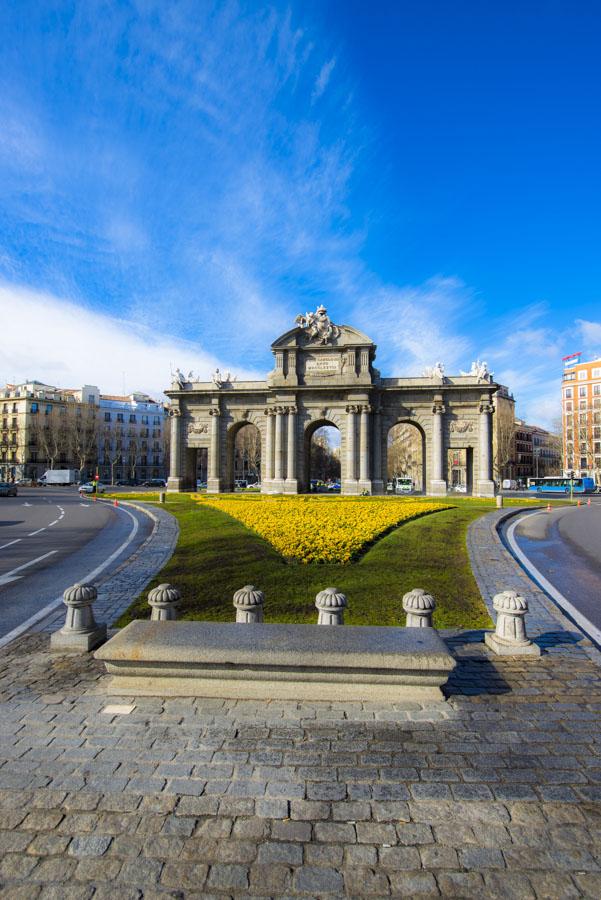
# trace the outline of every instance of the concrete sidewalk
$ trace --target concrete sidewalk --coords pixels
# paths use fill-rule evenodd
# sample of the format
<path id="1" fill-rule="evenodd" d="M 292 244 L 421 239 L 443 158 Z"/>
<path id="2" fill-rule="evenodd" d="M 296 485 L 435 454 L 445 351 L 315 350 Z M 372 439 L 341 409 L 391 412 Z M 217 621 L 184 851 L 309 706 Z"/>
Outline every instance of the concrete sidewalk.
<path id="1" fill-rule="evenodd" d="M 542 599 L 540 639 L 549 650 L 540 659 L 496 658 L 483 646 L 481 631 L 444 633 L 460 663 L 449 684 L 449 701 L 424 709 L 417 704 L 303 703 L 107 697 L 103 667 L 89 657 L 49 655 L 47 634 L 26 635 L 0 653 L 0 896 L 33 898 L 236 897 L 424 896 L 565 898 L 601 896 L 601 671 L 598 651 Z M 471 558 L 481 566 L 480 578 L 506 577 L 515 563 L 495 544 L 494 514 L 479 521 L 489 530 L 470 534 Z"/>

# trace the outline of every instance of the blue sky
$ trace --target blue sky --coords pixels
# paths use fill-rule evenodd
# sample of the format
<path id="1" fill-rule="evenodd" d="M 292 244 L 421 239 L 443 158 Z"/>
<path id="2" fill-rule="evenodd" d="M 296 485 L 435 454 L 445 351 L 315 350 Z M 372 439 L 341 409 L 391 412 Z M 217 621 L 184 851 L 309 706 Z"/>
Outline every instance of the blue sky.
<path id="1" fill-rule="evenodd" d="M 207 374 L 214 365 L 260 377 L 271 367 L 270 342 L 292 324 L 295 315 L 324 302 L 334 321 L 355 324 L 378 342 L 378 363 L 384 375 L 413 374 L 440 358 L 452 374 L 481 357 L 516 394 L 519 412 L 534 421 L 550 422 L 557 413 L 561 356 L 581 349 L 587 356 L 601 352 L 601 152 L 601 7 L 595 3 L 361 2 L 345 0 L 282 3 L 198 2 L 7 0 L 0 8 L 0 311 L 16 325 L 0 345 L 0 381 L 35 377 L 71 386 L 86 380 L 108 391 L 146 389 L 155 393 L 169 381 L 169 363 Z"/>

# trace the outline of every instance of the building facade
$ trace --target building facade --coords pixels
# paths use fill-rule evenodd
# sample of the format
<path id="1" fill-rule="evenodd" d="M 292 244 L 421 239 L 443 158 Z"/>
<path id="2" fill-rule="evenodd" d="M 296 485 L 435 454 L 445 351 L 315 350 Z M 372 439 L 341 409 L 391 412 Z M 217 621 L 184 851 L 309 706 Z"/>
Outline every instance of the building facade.
<path id="1" fill-rule="evenodd" d="M 567 360 L 564 369 L 562 383 L 563 470 L 565 474 L 572 472 L 578 477 L 588 476 L 595 478 L 597 484 L 601 484 L 601 357 L 585 362 L 580 362 L 580 354 Z"/>
<path id="2" fill-rule="evenodd" d="M 523 420 L 515 419 L 515 442 L 514 463 L 512 469 L 513 474 L 508 476 L 518 479 L 525 480 L 532 477 L 542 477 L 562 474 L 562 449 L 560 436 L 538 426 L 526 424 Z"/>
<path id="3" fill-rule="evenodd" d="M 499 387 L 482 364 L 473 364 L 471 373 L 447 377 L 440 363 L 420 378 L 382 378 L 375 365 L 376 346 L 368 337 L 350 326 L 334 326 L 322 306 L 314 313 L 298 317 L 296 326 L 272 343 L 274 368 L 265 381 L 237 382 L 216 372 L 212 382 L 186 381 L 180 372 L 168 391 L 172 425 L 169 491 L 193 490 L 198 476 L 198 456 L 206 451 L 208 458 L 208 492 L 217 493 L 232 490 L 235 478 L 235 435 L 251 423 L 260 434 L 261 460 L 261 490 L 265 493 L 302 493 L 310 490 L 310 449 L 313 432 L 327 424 L 340 431 L 341 487 L 343 494 L 384 493 L 386 485 L 388 433 L 395 424 L 409 423 L 419 431 L 422 448 L 422 491 L 432 494 L 446 494 L 450 481 L 449 452 L 462 451 L 465 491 L 484 497 L 494 495 L 492 448 L 494 397 Z"/>
<path id="4" fill-rule="evenodd" d="M 79 470 L 83 481 L 99 472 L 101 479 L 109 482 L 119 480 L 143 480 L 154 477 L 166 477 L 165 459 L 169 457 L 165 432 L 166 408 L 143 393 L 120 397 L 101 394 L 96 386 L 86 385 L 77 389 L 61 389 L 35 380 L 18 385 L 8 384 L 0 392 L 1 425 L 0 434 L 0 480 L 12 481 L 38 479 L 47 469 L 70 468 Z"/>

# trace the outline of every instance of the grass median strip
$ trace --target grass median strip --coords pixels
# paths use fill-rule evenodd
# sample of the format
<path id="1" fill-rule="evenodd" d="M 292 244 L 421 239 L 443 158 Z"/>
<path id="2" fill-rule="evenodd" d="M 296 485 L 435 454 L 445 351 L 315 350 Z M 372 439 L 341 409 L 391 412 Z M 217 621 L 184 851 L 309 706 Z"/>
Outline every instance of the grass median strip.
<path id="1" fill-rule="evenodd" d="M 403 625 L 405 620 L 401 606 L 402 594 L 415 587 L 422 587 L 434 595 L 438 605 L 434 618 L 436 627 L 491 627 L 491 622 L 471 571 L 466 546 L 466 529 L 474 519 L 494 509 L 494 502 L 472 498 L 452 498 L 453 507 L 404 522 L 374 542 L 358 560 L 350 563 L 329 562 L 305 564 L 286 561 L 267 540 L 218 508 L 218 504 L 204 503 L 187 494 L 170 494 L 166 508 L 179 520 L 180 532 L 176 550 L 169 562 L 116 624 L 122 626 L 135 618 L 149 618 L 150 609 L 146 601 L 147 591 L 161 582 L 172 582 L 183 592 L 180 618 L 219 621 L 234 621 L 233 593 L 245 584 L 252 583 L 262 589 L 266 595 L 265 617 L 268 622 L 316 623 L 315 596 L 323 587 L 336 586 L 348 595 L 349 607 L 345 620 L 350 625 Z M 157 502 L 158 494 L 117 494 L 118 499 Z M 321 503 L 336 502 L 340 498 L 308 498 L 306 502 Z M 408 502 L 429 504 L 429 498 L 410 498 Z M 269 502 L 269 498 L 252 497 L 245 502 Z M 363 498 L 348 498 L 359 510 Z"/>

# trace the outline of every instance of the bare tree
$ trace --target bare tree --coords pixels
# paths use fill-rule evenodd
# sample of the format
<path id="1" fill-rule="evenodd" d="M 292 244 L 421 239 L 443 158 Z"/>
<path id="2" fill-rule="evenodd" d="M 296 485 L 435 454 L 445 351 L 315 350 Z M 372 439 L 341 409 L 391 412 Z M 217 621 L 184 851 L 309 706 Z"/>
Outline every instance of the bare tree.
<path id="1" fill-rule="evenodd" d="M 50 469 L 54 469 L 57 461 L 69 452 L 69 434 L 67 423 L 66 411 L 53 406 L 52 411 L 43 416 L 39 415 L 32 421 L 30 433 L 32 442 L 36 444 L 40 456 L 45 459 Z"/>
<path id="2" fill-rule="evenodd" d="M 312 437 L 310 451 L 310 463 L 312 476 L 323 481 L 333 481 L 340 478 L 340 452 L 339 447 L 334 447 L 330 440 L 330 432 L 327 430 L 333 426 L 326 426 L 316 430 Z"/>
<path id="3" fill-rule="evenodd" d="M 261 436 L 258 428 L 254 425 L 250 423 L 241 428 L 236 435 L 235 440 L 235 448 L 242 463 L 242 473 L 246 470 L 246 474 L 258 477 L 260 472 L 261 450 Z"/>
<path id="4" fill-rule="evenodd" d="M 129 478 L 135 481 L 136 475 L 136 467 L 138 463 L 139 445 L 138 436 L 135 429 L 130 429 L 128 437 L 128 443 L 126 455 L 128 468 Z"/>
<path id="5" fill-rule="evenodd" d="M 65 422 L 68 434 L 68 441 L 70 452 L 73 458 L 77 463 L 81 476 L 87 463 L 96 464 L 97 458 L 99 431 L 97 413 L 94 405 L 81 403 L 68 409 Z"/>

